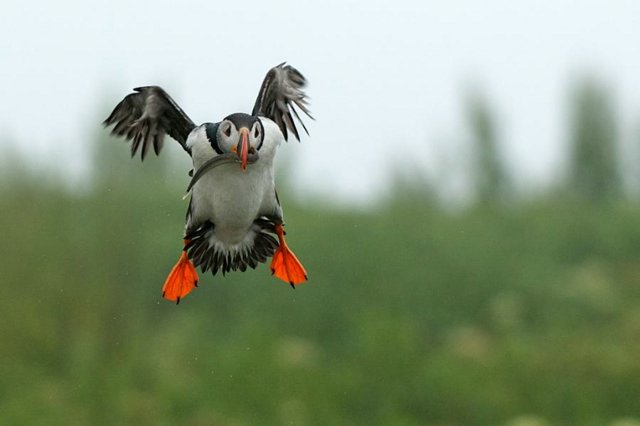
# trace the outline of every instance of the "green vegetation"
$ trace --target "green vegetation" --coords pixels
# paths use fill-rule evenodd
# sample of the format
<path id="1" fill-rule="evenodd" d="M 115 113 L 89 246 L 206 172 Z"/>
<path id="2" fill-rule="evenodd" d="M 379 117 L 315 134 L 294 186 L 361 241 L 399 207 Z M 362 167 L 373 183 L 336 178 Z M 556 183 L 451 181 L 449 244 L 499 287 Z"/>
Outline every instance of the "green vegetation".
<path id="1" fill-rule="evenodd" d="M 470 94 L 468 101 L 467 119 L 473 135 L 473 146 L 475 162 L 474 169 L 475 192 L 478 203 L 489 204 L 504 201 L 508 196 L 509 188 L 507 186 L 509 182 L 499 147 L 496 125 L 492 112 L 485 97 L 476 91 Z"/>
<path id="2" fill-rule="evenodd" d="M 574 91 L 573 96 L 574 109 L 572 119 L 572 137 L 570 141 L 571 157 L 569 181 L 573 196 L 593 202 L 606 202 L 621 194 L 621 182 L 618 147 L 619 143 L 616 120 L 609 94 L 601 82 L 585 78 L 578 85 Z"/>
<path id="3" fill-rule="evenodd" d="M 66 190 L 51 177 L 6 165 L 0 192 L 2 241 L 0 313 L 0 424 L 131 425 L 356 425 L 638 425 L 640 408 L 640 207 L 615 197 L 605 204 L 549 195 L 523 204 L 481 203 L 453 213 L 433 202 L 429 190 L 404 188 L 396 198 L 368 212 L 334 210 L 318 205 L 297 205 L 292 195 L 280 194 L 287 211 L 288 240 L 310 273 L 310 282 L 295 291 L 270 276 L 268 268 L 220 277 L 202 276 L 201 285 L 178 306 L 160 299 L 161 284 L 179 254 L 185 203 L 180 201 L 189 165 L 171 166 L 171 155 L 137 164 L 119 141 L 101 140 L 96 159 L 95 185 L 76 191 Z"/>

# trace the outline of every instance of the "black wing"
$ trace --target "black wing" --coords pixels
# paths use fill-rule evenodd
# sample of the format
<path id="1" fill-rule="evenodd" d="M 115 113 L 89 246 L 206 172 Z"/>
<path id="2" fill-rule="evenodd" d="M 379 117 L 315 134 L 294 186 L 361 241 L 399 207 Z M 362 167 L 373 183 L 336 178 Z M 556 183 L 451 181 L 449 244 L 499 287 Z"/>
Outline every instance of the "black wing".
<path id="1" fill-rule="evenodd" d="M 251 115 L 260 115 L 271 119 L 279 126 L 286 140 L 288 139 L 288 130 L 292 131 L 296 138 L 300 140 L 299 133 L 292 117 L 292 113 L 308 135 L 308 132 L 297 111 L 296 106 L 310 118 L 313 119 L 307 107 L 307 99 L 303 89 L 306 84 L 306 80 L 302 74 L 292 66 L 282 63 L 269 71 L 264 79 Z"/>
<path id="2" fill-rule="evenodd" d="M 116 124 L 111 133 L 118 136 L 122 136 L 131 141 L 131 157 L 135 155 L 141 144 L 141 158 L 143 161 L 151 144 L 157 156 L 163 145 L 164 137 L 167 133 L 174 139 L 190 154 L 190 150 L 186 146 L 187 137 L 195 125 L 185 113 L 162 88 L 156 86 L 136 87 L 135 92 L 128 95 L 117 105 L 109 116 L 102 124 L 106 127 Z"/>

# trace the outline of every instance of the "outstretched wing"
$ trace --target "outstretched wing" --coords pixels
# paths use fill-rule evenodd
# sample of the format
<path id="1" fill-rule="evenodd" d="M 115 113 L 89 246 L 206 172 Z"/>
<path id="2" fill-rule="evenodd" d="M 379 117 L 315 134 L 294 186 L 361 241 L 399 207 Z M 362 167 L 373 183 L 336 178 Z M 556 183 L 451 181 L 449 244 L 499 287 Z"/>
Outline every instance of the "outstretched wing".
<path id="1" fill-rule="evenodd" d="M 156 86 L 136 87 L 135 92 L 128 95 L 117 105 L 109 116 L 102 124 L 106 127 L 114 125 L 111 134 L 124 137 L 131 141 L 131 154 L 133 158 L 141 144 L 141 158 L 143 161 L 151 144 L 157 156 L 162 148 L 165 134 L 169 134 L 174 139 L 190 154 L 190 151 L 186 145 L 187 137 L 195 125 L 185 113 L 162 88 Z"/>
<path id="2" fill-rule="evenodd" d="M 295 136 L 300 141 L 299 132 L 293 119 L 292 114 L 308 135 L 308 132 L 297 111 L 296 106 L 310 118 L 313 119 L 307 107 L 307 99 L 303 89 L 306 84 L 306 80 L 302 74 L 292 66 L 282 63 L 269 71 L 264 79 L 253 109 L 252 114 L 266 117 L 272 120 L 278 125 L 287 141 L 289 129 Z"/>

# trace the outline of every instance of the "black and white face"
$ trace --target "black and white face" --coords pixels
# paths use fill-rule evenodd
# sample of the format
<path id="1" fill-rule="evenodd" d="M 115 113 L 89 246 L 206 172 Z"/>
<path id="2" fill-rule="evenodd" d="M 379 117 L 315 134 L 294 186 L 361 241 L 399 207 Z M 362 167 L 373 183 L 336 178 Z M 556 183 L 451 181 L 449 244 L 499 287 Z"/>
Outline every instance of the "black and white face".
<path id="1" fill-rule="evenodd" d="M 242 169 L 246 169 L 248 155 L 257 151 L 261 148 L 264 138 L 264 130 L 262 124 L 258 118 L 246 114 L 236 113 L 227 117 L 219 124 L 216 137 L 219 148 L 226 153 L 231 152 L 235 153 L 240 157 Z"/>

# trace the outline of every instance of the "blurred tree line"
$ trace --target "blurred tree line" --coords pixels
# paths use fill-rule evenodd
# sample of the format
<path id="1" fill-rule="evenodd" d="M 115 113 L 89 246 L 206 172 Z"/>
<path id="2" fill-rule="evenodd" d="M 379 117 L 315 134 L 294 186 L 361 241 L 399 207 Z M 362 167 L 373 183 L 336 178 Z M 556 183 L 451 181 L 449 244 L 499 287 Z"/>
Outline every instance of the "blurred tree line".
<path id="1" fill-rule="evenodd" d="M 516 202 L 515 186 L 502 153 L 499 125 L 486 97 L 477 91 L 469 97 L 466 113 L 471 133 L 475 203 L 454 213 L 438 203 L 429 184 L 408 191 L 398 187 L 395 196 L 367 212 L 331 209 L 321 200 L 298 205 L 292 193 L 280 193 L 287 212 L 289 240 L 311 275 L 309 283 L 295 291 L 270 276 L 267 268 L 220 277 L 202 276 L 200 287 L 177 307 L 160 299 L 160 286 L 179 253 L 185 205 L 179 201 L 187 181 L 188 160 L 170 155 L 176 144 L 167 144 L 168 155 L 132 163 L 122 142 L 101 134 L 96 139 L 94 184 L 79 191 L 69 191 L 51 175 L 31 169 L 17 157 L 5 158 L 0 189 L 2 243 L 0 312 L 0 424 L 299 425 L 592 425 L 640 425 L 640 208 L 624 199 L 626 181 L 621 170 L 618 124 L 609 93 L 601 83 L 586 79 L 572 93 L 572 128 L 567 147 L 570 154 L 564 181 L 539 198 Z"/>
<path id="2" fill-rule="evenodd" d="M 625 195 L 625 186 L 633 187 L 633 175 L 624 181 L 624 175 L 620 160 L 622 156 L 618 125 L 610 93 L 604 84 L 593 77 L 582 77 L 573 89 L 570 98 L 570 133 L 567 147 L 569 152 L 564 182 L 560 183 L 558 188 L 553 188 L 550 192 L 559 191 L 563 195 L 578 201 L 598 204 L 612 201 Z M 486 98 L 478 92 L 473 92 L 468 100 L 467 118 L 472 137 L 472 155 L 473 159 L 472 176 L 476 201 L 481 204 L 491 204 L 513 197 L 513 186 L 503 154 L 500 149 L 496 119 Z"/>

